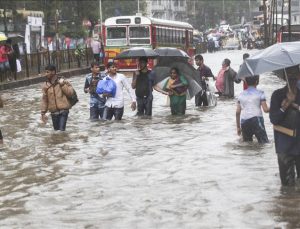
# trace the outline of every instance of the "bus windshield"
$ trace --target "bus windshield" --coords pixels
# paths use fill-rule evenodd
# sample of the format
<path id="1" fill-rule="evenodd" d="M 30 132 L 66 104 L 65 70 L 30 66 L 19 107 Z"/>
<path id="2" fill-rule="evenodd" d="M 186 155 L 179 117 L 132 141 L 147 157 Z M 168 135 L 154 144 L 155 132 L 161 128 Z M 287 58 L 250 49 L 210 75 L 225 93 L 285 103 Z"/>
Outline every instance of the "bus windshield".
<path id="1" fill-rule="evenodd" d="M 111 46 L 126 45 L 127 41 L 126 36 L 126 27 L 108 27 L 107 30 L 107 38 L 106 45 Z"/>
<path id="2" fill-rule="evenodd" d="M 150 44 L 150 31 L 149 26 L 133 26 L 129 27 L 129 37 L 130 37 L 129 41 L 131 45 L 137 45 Z"/>

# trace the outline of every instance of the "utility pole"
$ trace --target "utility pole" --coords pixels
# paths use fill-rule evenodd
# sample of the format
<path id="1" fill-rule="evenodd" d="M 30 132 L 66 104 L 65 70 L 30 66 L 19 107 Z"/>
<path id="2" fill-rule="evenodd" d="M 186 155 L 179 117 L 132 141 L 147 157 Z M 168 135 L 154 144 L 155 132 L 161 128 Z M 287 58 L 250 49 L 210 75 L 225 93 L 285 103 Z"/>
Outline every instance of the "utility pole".
<path id="1" fill-rule="evenodd" d="M 99 0 L 99 14 L 100 24 L 100 28 L 102 28 L 102 0 Z"/>
<path id="2" fill-rule="evenodd" d="M 267 8 L 266 1 L 268 0 L 263 0 L 263 7 L 264 23 L 264 41 L 265 47 L 268 47 L 269 45 L 268 31 L 267 18 Z"/>
<path id="3" fill-rule="evenodd" d="M 248 1 L 249 5 L 249 21 L 252 21 L 252 17 L 251 6 L 251 0 Z"/>
<path id="4" fill-rule="evenodd" d="M 288 27 L 288 32 L 289 30 L 288 37 L 290 42 L 291 40 L 291 0 L 289 0 L 288 3 L 288 16 L 289 14 L 288 18 L 289 16 Z"/>

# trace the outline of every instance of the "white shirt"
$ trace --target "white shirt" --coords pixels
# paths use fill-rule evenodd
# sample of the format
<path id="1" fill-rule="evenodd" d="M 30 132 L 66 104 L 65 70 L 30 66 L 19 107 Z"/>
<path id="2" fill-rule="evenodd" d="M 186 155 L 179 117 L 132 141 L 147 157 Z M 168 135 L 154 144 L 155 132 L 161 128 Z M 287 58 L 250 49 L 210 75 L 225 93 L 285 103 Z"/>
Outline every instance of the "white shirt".
<path id="1" fill-rule="evenodd" d="M 91 45 L 91 49 L 92 47 L 93 54 L 99 54 L 100 52 L 101 47 L 101 43 L 99 41 L 93 40 L 92 39 Z"/>
<path id="2" fill-rule="evenodd" d="M 136 100 L 135 94 L 129 83 L 127 79 L 123 74 L 118 73 L 114 76 L 107 76 L 110 77 L 116 84 L 116 92 L 115 97 L 109 97 L 106 102 L 105 105 L 105 106 L 115 108 L 123 108 L 124 106 L 124 98 L 123 87 L 124 89 L 124 86 L 128 93 L 131 98 L 132 102 L 135 102 Z"/>
<path id="3" fill-rule="evenodd" d="M 260 90 L 258 90 L 254 87 L 249 86 L 248 89 L 244 90 L 239 96 L 238 98 L 238 102 L 242 108 L 241 113 L 241 120 L 245 120 L 249 119 L 253 117 L 261 117 L 263 116 L 261 108 L 261 103 L 266 100 L 266 98 L 264 92 Z"/>

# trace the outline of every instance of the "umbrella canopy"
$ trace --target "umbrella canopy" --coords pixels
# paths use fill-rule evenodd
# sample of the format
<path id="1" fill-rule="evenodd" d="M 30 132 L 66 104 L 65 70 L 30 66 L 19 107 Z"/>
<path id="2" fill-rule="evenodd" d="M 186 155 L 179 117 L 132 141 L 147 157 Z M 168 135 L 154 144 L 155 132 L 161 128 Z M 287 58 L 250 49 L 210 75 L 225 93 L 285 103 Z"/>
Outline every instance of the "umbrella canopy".
<path id="1" fill-rule="evenodd" d="M 12 36 L 8 36 L 8 38 L 12 40 L 12 43 L 17 44 L 15 43 L 24 42 L 24 38 L 25 40 L 24 36 L 20 35 L 14 35 Z"/>
<path id="2" fill-rule="evenodd" d="M 184 76 L 187 80 L 189 84 L 188 89 L 187 99 L 191 99 L 193 97 L 202 90 L 202 89 L 198 82 L 197 81 L 197 77 L 198 73 L 196 69 L 188 63 L 186 62 L 169 62 L 169 64 L 165 63 L 164 64 L 160 63 L 156 65 L 153 69 L 155 73 L 156 77 L 156 82 L 157 82 L 162 86 L 167 78 L 170 76 L 170 70 L 173 66 L 179 69 L 179 73 Z"/>
<path id="3" fill-rule="evenodd" d="M 6 41 L 7 40 L 7 36 L 3 33 L 0 33 L 0 41 Z"/>
<path id="4" fill-rule="evenodd" d="M 290 67 L 295 65 L 300 64 L 300 42 L 287 42 L 275 44 L 261 51 L 246 59 L 239 69 L 238 76 L 240 78 L 244 78 L 250 76 L 258 75 L 262 73 L 267 72 L 273 71 Z"/>
<path id="5" fill-rule="evenodd" d="M 121 59 L 136 59 L 142 57 L 146 57 L 150 59 L 156 58 L 160 55 L 154 51 L 154 50 L 150 48 L 139 47 L 135 47 L 127 50 L 125 50 L 118 54 L 115 58 L 116 60 Z"/>
<path id="6" fill-rule="evenodd" d="M 163 48 L 158 48 L 154 50 L 159 54 L 160 58 L 163 57 L 179 57 L 189 59 L 190 57 L 187 53 L 182 50 L 176 48 L 166 47 L 161 47 Z"/>

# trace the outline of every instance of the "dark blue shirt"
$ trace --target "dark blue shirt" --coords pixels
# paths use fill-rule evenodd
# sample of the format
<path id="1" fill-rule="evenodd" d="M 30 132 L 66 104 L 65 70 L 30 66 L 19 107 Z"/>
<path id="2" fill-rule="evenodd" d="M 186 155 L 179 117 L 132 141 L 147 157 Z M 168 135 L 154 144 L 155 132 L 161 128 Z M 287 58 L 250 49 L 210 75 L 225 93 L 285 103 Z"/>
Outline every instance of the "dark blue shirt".
<path id="1" fill-rule="evenodd" d="M 300 113 L 298 110 L 298 120 L 296 128 L 297 134 L 296 132 L 296 137 L 292 137 L 282 133 L 274 130 L 274 134 L 275 146 L 276 153 L 284 153 L 290 155 L 300 155 Z M 274 125 L 280 125 L 287 113 L 286 112 L 281 110 L 281 105 L 282 101 L 286 98 L 286 95 L 288 91 L 288 87 L 284 87 L 273 92 L 271 99 L 270 112 L 269 114 L 271 123 Z M 299 104 L 300 106 L 300 91 L 298 88 L 295 103 Z"/>

